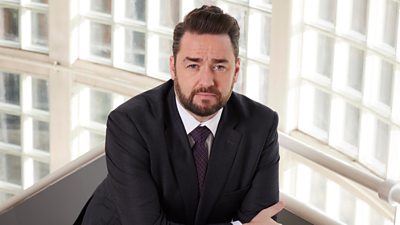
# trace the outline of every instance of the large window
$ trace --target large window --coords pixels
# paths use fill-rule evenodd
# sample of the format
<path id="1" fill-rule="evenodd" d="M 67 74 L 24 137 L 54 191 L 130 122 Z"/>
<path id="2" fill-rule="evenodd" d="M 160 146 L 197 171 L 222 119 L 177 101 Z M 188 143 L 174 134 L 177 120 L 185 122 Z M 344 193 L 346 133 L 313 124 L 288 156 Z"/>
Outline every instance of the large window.
<path id="1" fill-rule="evenodd" d="M 0 200 L 13 195 L 22 189 L 28 187 L 49 173 L 49 160 L 50 156 L 49 147 L 49 118 L 48 83 L 45 79 L 37 78 L 28 74 L 20 74 L 4 71 L 0 71 L 0 185 L 0 189 L 3 193 Z"/>
<path id="2" fill-rule="evenodd" d="M 357 0 L 348 1 L 320 0 L 306 0 L 305 5 L 305 10 L 312 13 L 306 14 L 303 41 L 302 68 L 301 72 L 302 82 L 301 87 L 299 129 L 334 147 L 362 163 L 384 178 L 399 179 L 400 173 L 392 170 L 399 170 L 398 166 L 390 162 L 390 155 L 394 155 L 400 145 L 397 136 L 400 126 L 398 115 L 399 101 L 394 100 L 399 97 L 398 70 L 399 61 L 396 56 L 398 52 L 397 43 L 399 3 L 392 0 L 377 1 Z"/>
<path id="3" fill-rule="evenodd" d="M 26 50 L 41 52 L 48 52 L 48 0 L 2 0 L 0 3 L 0 45 L 19 48 Z"/>

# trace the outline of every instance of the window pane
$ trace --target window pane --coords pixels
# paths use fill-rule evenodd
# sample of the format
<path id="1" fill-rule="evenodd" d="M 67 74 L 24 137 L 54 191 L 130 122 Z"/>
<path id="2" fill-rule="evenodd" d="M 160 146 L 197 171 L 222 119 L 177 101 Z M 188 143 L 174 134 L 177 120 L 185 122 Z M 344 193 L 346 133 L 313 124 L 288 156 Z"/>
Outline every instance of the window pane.
<path id="1" fill-rule="evenodd" d="M 318 40 L 317 47 L 318 45 L 317 52 L 316 67 L 316 72 L 329 78 L 331 77 L 333 64 L 334 43 L 334 41 L 332 38 L 319 34 L 318 36 Z"/>
<path id="2" fill-rule="evenodd" d="M 349 104 L 346 104 L 345 113 L 345 117 L 343 135 L 343 140 L 348 143 L 356 147 L 358 147 L 359 140 L 359 136 L 360 116 L 360 110 L 357 108 Z"/>
<path id="3" fill-rule="evenodd" d="M 159 37 L 159 49 L 160 47 L 159 54 L 158 64 L 160 66 L 158 67 L 159 71 L 160 72 L 169 74 L 169 58 L 171 54 L 171 52 L 172 40 L 163 37 Z"/>
<path id="4" fill-rule="evenodd" d="M 105 136 L 103 135 L 96 134 L 91 132 L 90 135 L 90 149 L 92 149 L 105 141 Z"/>
<path id="5" fill-rule="evenodd" d="M 356 48 L 350 47 L 349 54 L 348 72 L 347 83 L 348 86 L 360 92 L 362 91 L 363 78 L 364 64 L 364 51 Z"/>
<path id="6" fill-rule="evenodd" d="M 146 1 L 142 0 L 125 0 L 126 5 L 125 6 L 125 16 L 130 19 L 142 21 L 144 22 L 145 20 L 146 5 Z"/>
<path id="7" fill-rule="evenodd" d="M 0 142 L 4 142 L 10 144 L 21 145 L 21 126 L 20 117 L 18 116 L 7 114 L 0 112 Z"/>
<path id="8" fill-rule="evenodd" d="M 320 210 L 325 211 L 326 205 L 327 199 L 326 201 L 327 189 L 327 179 L 319 173 L 317 172 L 311 172 L 311 187 L 310 185 L 312 195 L 311 193 L 310 198 L 310 203 L 316 208 Z"/>
<path id="9" fill-rule="evenodd" d="M 252 23 L 249 24 L 249 32 L 253 34 L 249 36 L 248 50 L 250 57 L 260 57 L 265 58 L 269 56 L 270 52 L 270 17 L 265 14 L 261 13 L 257 13 L 256 11 L 251 11 L 251 16 L 250 16 Z"/>
<path id="10" fill-rule="evenodd" d="M 99 12 L 109 14 L 111 13 L 112 3 L 112 1 L 110 0 L 91 0 L 90 3 L 90 7 L 91 11 Z"/>
<path id="11" fill-rule="evenodd" d="M 246 86 L 246 90 L 245 94 L 254 100 L 258 101 L 262 103 L 266 103 L 267 101 L 267 90 L 266 88 L 268 84 L 268 70 L 264 65 L 256 63 L 251 63 L 249 62 L 247 66 Z"/>
<path id="12" fill-rule="evenodd" d="M 10 198 L 14 196 L 13 194 L 9 193 L 0 192 L 0 204 L 1 204 L 6 201 Z"/>
<path id="13" fill-rule="evenodd" d="M 90 120 L 96 122 L 103 124 L 106 124 L 107 117 L 109 113 L 112 109 L 112 94 L 104 92 L 91 89 L 90 92 Z"/>
<path id="14" fill-rule="evenodd" d="M 31 44 L 34 45 L 44 46 L 47 47 L 48 43 L 48 18 L 47 14 L 42 13 L 32 12 L 31 16 L 32 22 L 32 33 Z"/>
<path id="15" fill-rule="evenodd" d="M 90 30 L 90 53 L 93 55 L 109 59 L 111 56 L 111 27 L 112 26 L 103 24 L 92 22 L 91 21 Z"/>
<path id="16" fill-rule="evenodd" d="M 351 29 L 362 34 L 365 34 L 366 29 L 366 25 L 367 17 L 366 19 L 367 11 L 367 1 L 365 0 L 353 0 L 352 14 Z"/>
<path id="17" fill-rule="evenodd" d="M 397 2 L 391 0 L 387 0 L 386 3 L 385 17 L 385 21 L 383 33 L 383 42 L 393 47 L 397 46 L 396 45 L 397 33 L 397 28 L 398 8 L 398 3 L 395 3 Z"/>
<path id="18" fill-rule="evenodd" d="M 49 111 L 48 98 L 48 84 L 47 80 L 39 79 L 34 79 L 36 78 L 32 79 L 32 107 L 38 109 L 46 111 Z"/>
<path id="19" fill-rule="evenodd" d="M 0 102 L 17 105 L 20 105 L 20 78 L 18 74 L 7 73 L 5 72 L 0 72 Z"/>
<path id="20" fill-rule="evenodd" d="M 326 131 L 328 131 L 329 127 L 329 123 L 330 105 L 330 97 L 327 93 L 320 91 L 316 89 L 314 93 L 314 101 L 313 124 L 320 129 Z"/>
<path id="21" fill-rule="evenodd" d="M 45 163 L 36 161 L 34 161 L 34 182 L 36 182 L 43 178 L 44 177 L 49 174 L 49 165 Z"/>
<path id="22" fill-rule="evenodd" d="M 49 124 L 46 122 L 35 120 L 33 120 L 33 147 L 38 150 L 42 150 L 48 152 L 49 152 Z"/>
<path id="23" fill-rule="evenodd" d="M 389 129 L 388 125 L 379 120 L 376 120 L 376 138 L 374 152 L 374 156 L 379 162 L 383 164 L 387 164 L 388 157 L 389 137 Z"/>
<path id="24" fill-rule="evenodd" d="M 335 22 L 336 10 L 336 0 L 319 0 L 319 6 L 318 17 L 323 20 L 333 23 Z"/>
<path id="25" fill-rule="evenodd" d="M 44 4 L 48 4 L 48 0 L 31 0 L 31 2 L 40 3 Z"/>
<path id="26" fill-rule="evenodd" d="M 344 224 L 354 224 L 354 221 L 356 213 L 356 199 L 353 194 L 347 191 L 348 190 L 341 189 L 340 203 L 339 212 L 339 217 L 340 221 L 344 222 Z"/>
<path id="27" fill-rule="evenodd" d="M 164 0 L 160 1 L 160 19 L 159 24 L 162 26 L 167 27 L 173 29 L 175 26 L 179 21 L 179 14 L 180 4 L 179 0 Z"/>
<path id="28" fill-rule="evenodd" d="M 385 104 L 390 107 L 391 106 L 392 96 L 393 73 L 393 64 L 390 63 L 384 60 L 382 60 L 381 71 L 380 83 L 379 96 L 379 101 Z"/>
<path id="29" fill-rule="evenodd" d="M 6 8 L 0 7 L 0 39 L 3 40 L 11 41 L 15 42 L 19 42 L 19 30 L 18 28 L 19 14 L 17 9 Z"/>
<path id="30" fill-rule="evenodd" d="M 12 183 L 14 184 L 21 185 L 21 161 L 20 157 L 12 155 L 1 153 L 0 154 L 0 180 L 6 182 Z"/>
<path id="31" fill-rule="evenodd" d="M 145 44 L 146 42 L 144 33 L 130 30 L 125 30 L 125 62 L 137 66 L 144 67 L 145 65 Z"/>
<path id="32" fill-rule="evenodd" d="M 240 37 L 239 42 L 240 50 L 242 51 L 246 51 L 247 35 L 247 29 L 248 31 L 246 20 L 247 22 L 248 11 L 236 6 L 232 4 L 229 4 L 228 10 L 225 12 L 236 18 L 237 21 L 240 28 Z"/>

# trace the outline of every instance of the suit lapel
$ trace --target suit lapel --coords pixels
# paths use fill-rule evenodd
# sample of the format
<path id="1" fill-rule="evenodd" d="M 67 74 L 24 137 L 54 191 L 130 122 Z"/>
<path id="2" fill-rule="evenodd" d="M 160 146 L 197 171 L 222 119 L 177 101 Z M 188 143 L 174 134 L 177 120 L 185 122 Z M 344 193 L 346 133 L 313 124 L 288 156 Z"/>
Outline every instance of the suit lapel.
<path id="1" fill-rule="evenodd" d="M 195 218 L 198 200 L 198 195 L 197 174 L 189 142 L 183 125 L 177 110 L 173 87 L 168 97 L 168 104 L 170 116 L 168 117 L 171 121 L 166 122 L 166 128 L 165 132 L 167 144 L 170 154 L 170 161 L 174 171 L 179 188 L 185 207 L 187 218 Z M 189 221 L 192 225 L 195 221 Z"/>
<path id="2" fill-rule="evenodd" d="M 215 203 L 218 199 L 223 189 L 235 158 L 236 154 L 242 135 L 235 128 L 239 121 L 239 119 L 233 109 L 229 107 L 229 103 L 225 108 L 217 129 L 216 136 L 215 136 L 208 165 L 207 173 L 205 181 L 205 189 L 200 201 L 196 217 L 196 224 L 206 224 L 208 216 L 211 212 Z"/>

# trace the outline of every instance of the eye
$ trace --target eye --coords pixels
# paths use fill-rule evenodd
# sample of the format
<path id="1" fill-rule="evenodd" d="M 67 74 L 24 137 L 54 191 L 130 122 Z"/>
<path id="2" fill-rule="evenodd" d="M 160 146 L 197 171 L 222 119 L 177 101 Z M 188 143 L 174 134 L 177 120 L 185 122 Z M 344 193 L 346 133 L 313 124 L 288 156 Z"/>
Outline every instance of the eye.
<path id="1" fill-rule="evenodd" d="M 224 72 L 226 69 L 227 68 L 223 65 L 214 65 L 213 70 L 221 72 Z"/>
<path id="2" fill-rule="evenodd" d="M 196 70 L 199 68 L 199 65 L 195 64 L 190 64 L 186 66 L 187 69 Z"/>

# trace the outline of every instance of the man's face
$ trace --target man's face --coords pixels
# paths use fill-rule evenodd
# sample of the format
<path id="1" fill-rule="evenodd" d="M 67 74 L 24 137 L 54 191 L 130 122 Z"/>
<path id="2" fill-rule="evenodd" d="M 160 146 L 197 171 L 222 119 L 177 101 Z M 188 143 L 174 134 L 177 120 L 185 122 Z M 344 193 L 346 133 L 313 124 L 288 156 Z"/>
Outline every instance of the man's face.
<path id="1" fill-rule="evenodd" d="M 226 104 L 232 92 L 233 85 L 236 81 L 240 66 L 240 60 L 235 58 L 233 48 L 228 35 L 226 34 L 219 35 L 209 34 L 197 34 L 185 32 L 181 40 L 180 49 L 176 56 L 176 62 L 173 56 L 170 57 L 170 67 L 171 77 L 174 81 L 175 90 L 179 100 L 184 107 L 188 110 L 199 120 L 211 117 L 222 107 Z"/>

